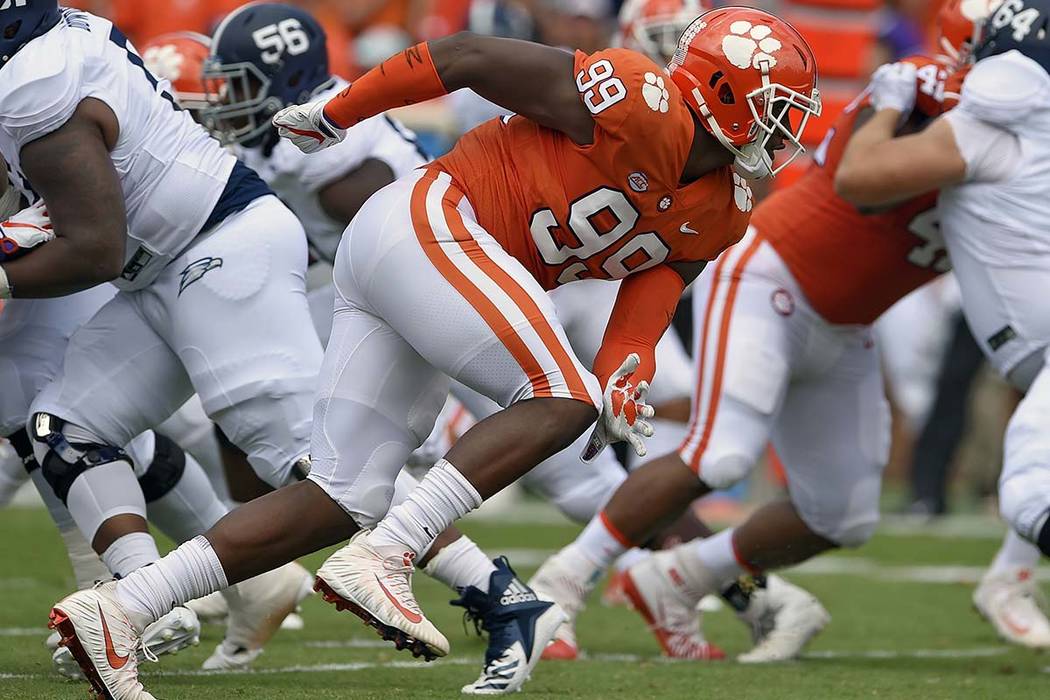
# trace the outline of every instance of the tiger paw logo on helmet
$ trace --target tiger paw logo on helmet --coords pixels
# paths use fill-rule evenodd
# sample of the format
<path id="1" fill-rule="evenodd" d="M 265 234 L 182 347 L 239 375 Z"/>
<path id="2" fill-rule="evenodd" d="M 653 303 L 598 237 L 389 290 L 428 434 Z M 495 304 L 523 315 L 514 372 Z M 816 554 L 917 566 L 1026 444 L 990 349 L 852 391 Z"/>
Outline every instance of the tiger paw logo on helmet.
<path id="1" fill-rule="evenodd" d="M 176 46 L 172 44 L 150 47 L 143 53 L 143 60 L 148 70 L 155 75 L 165 78 L 172 82 L 178 81 L 182 76 L 182 71 L 185 60 L 184 56 L 180 54 Z"/>
<path id="2" fill-rule="evenodd" d="M 751 190 L 747 181 L 737 173 L 733 172 L 734 188 L 734 200 L 737 207 L 741 212 L 750 212 L 753 206 L 753 195 Z"/>
<path id="3" fill-rule="evenodd" d="M 642 94 L 645 101 L 652 110 L 657 112 L 666 113 L 669 108 L 669 91 L 665 88 L 664 78 L 648 71 L 644 76 L 645 83 L 642 87 Z"/>
<path id="4" fill-rule="evenodd" d="M 771 54 L 782 48 L 781 41 L 771 36 L 773 30 L 767 25 L 754 25 L 750 22 L 745 20 L 737 20 L 730 25 L 730 34 L 725 36 L 722 40 L 722 50 L 726 57 L 735 67 L 743 69 L 751 66 L 759 70 L 764 61 L 770 69 L 776 65 L 776 58 Z"/>

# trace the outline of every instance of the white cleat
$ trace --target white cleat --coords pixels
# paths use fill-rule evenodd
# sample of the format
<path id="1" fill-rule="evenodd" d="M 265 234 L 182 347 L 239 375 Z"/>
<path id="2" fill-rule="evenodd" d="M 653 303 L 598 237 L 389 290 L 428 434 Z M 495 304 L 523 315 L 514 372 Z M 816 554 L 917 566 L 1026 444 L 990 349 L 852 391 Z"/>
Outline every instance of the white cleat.
<path id="1" fill-rule="evenodd" d="M 116 582 L 108 582 L 91 589 L 79 591 L 63 599 L 51 609 L 49 626 L 61 635 L 60 645 L 68 647 L 79 664 L 96 697 L 105 700 L 156 700 L 138 681 L 138 651 L 142 643 L 126 611 L 115 595 Z"/>
<path id="2" fill-rule="evenodd" d="M 1042 597 L 1031 570 L 1027 568 L 1019 567 L 996 574 L 988 572 L 982 579 L 973 596 L 973 603 L 978 612 L 992 624 L 1001 638 L 1011 643 L 1034 649 L 1050 649 L 1050 623 L 1044 611 Z"/>
<path id="3" fill-rule="evenodd" d="M 200 624 L 194 611 L 180 605 L 147 627 L 142 636 L 142 644 L 137 651 L 137 659 L 140 664 L 151 654 L 155 657 L 177 653 L 183 649 L 199 644 Z M 74 680 L 86 680 L 79 664 L 68 647 L 56 646 L 51 658 L 58 674 Z M 57 634 L 47 639 L 49 644 L 53 639 L 57 645 L 60 638 Z"/>
<path id="4" fill-rule="evenodd" d="M 222 592 L 218 591 L 206 596 L 187 602 L 185 606 L 194 611 L 201 623 L 206 624 L 225 624 L 227 618 L 229 613 L 229 608 Z"/>
<path id="5" fill-rule="evenodd" d="M 558 627 L 553 639 L 543 652 L 542 658 L 546 660 L 576 660 L 580 654 L 575 632 L 575 623 L 579 614 L 585 607 L 586 599 L 595 586 L 602 572 L 580 553 L 575 544 L 570 544 L 547 559 L 528 583 L 540 599 L 557 603 L 568 619 Z"/>
<path id="6" fill-rule="evenodd" d="M 665 657 L 677 659 L 702 660 L 720 660 L 725 658 L 724 652 L 717 646 L 706 641 L 701 632 L 700 617 L 697 606 L 704 593 L 691 590 L 678 569 L 673 549 L 656 553 L 628 569 L 624 583 L 624 591 L 634 608 L 644 619 L 657 640 Z"/>
<path id="7" fill-rule="evenodd" d="M 783 661 L 797 658 L 808 643 L 825 628 L 831 619 L 830 614 L 813 595 L 775 575 L 768 575 L 766 588 L 756 590 L 751 594 L 749 607 L 737 616 L 750 626 L 755 645 L 751 650 L 737 657 L 737 662 L 755 664 Z"/>
<path id="8" fill-rule="evenodd" d="M 292 562 L 274 570 L 244 581 L 223 591 L 229 610 L 226 637 L 201 667 L 207 670 L 244 670 L 262 653 L 263 647 L 280 627 L 286 617 L 294 611 L 302 600 L 309 594 L 309 588 L 303 584 L 312 577 L 299 563 Z"/>
<path id="9" fill-rule="evenodd" d="M 334 604 L 340 610 L 348 610 L 359 617 L 385 640 L 392 641 L 397 649 L 407 649 L 415 656 L 430 661 L 448 654 L 449 644 L 446 638 L 423 614 L 412 592 L 413 554 L 399 550 L 379 551 L 369 543 L 367 532 L 361 530 L 348 544 L 328 558 L 317 573 L 315 587 L 327 602 Z"/>

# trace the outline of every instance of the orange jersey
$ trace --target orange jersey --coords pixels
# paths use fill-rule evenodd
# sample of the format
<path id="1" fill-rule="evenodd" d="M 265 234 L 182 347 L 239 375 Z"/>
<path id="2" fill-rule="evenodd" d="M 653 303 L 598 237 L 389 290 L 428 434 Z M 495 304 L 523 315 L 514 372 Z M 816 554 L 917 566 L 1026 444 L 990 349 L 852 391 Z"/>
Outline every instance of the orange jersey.
<path id="1" fill-rule="evenodd" d="M 579 147 L 567 135 L 518 116 L 490 121 L 465 135 L 454 150 L 430 166 L 447 172 L 472 205 L 478 222 L 512 255 L 522 262 L 546 289 L 580 278 L 618 279 L 665 262 L 711 260 L 745 233 L 751 207 L 751 191 L 728 165 L 686 185 L 679 184 L 694 138 L 694 120 L 678 91 L 662 69 L 640 53 L 624 49 L 609 49 L 590 55 L 577 52 L 575 62 L 577 89 L 595 119 L 594 143 Z"/>
<path id="2" fill-rule="evenodd" d="M 936 193 L 923 195 L 877 213 L 865 214 L 835 193 L 832 181 L 859 114 L 870 103 L 864 94 L 845 110 L 814 154 L 814 164 L 796 183 L 764 200 L 755 211 L 753 222 L 760 235 L 771 243 L 799 283 L 811 304 L 826 320 L 838 324 L 870 324 L 900 298 L 950 269 L 937 222 Z M 932 118 L 943 111 L 944 84 L 948 73 L 942 65 L 927 57 L 907 59 L 919 65 L 916 110 Z"/>

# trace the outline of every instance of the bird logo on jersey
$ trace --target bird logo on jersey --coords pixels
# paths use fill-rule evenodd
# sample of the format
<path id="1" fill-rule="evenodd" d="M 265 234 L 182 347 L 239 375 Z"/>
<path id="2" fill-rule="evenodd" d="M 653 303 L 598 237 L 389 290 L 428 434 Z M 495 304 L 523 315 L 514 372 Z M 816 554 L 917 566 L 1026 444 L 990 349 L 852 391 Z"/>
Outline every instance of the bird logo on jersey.
<path id="1" fill-rule="evenodd" d="M 782 44 L 777 38 L 770 36 L 773 30 L 768 26 L 759 24 L 755 25 L 745 19 L 731 23 L 730 28 L 731 34 L 725 36 L 722 40 L 722 51 L 730 62 L 738 68 L 745 69 L 749 66 L 761 70 L 763 62 L 770 68 L 776 67 L 777 60 L 772 54 L 782 48 Z"/>
<path id="2" fill-rule="evenodd" d="M 669 91 L 665 88 L 664 78 L 648 71 L 644 76 L 645 83 L 642 87 L 642 95 L 647 105 L 654 111 L 662 113 L 666 113 L 669 108 Z"/>
<path id="3" fill-rule="evenodd" d="M 199 280 L 209 271 L 223 266 L 223 259 L 214 257 L 205 257 L 189 264 L 181 273 L 181 278 L 178 296 L 180 297 L 184 290 L 194 283 Z"/>

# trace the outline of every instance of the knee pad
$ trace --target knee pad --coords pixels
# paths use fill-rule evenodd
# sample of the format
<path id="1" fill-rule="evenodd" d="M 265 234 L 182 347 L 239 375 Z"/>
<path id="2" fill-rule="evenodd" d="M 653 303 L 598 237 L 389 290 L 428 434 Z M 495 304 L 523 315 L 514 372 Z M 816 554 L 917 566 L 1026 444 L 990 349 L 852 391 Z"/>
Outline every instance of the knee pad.
<path id="1" fill-rule="evenodd" d="M 755 460 L 750 455 L 739 452 L 729 452 L 710 460 L 702 459 L 701 467 L 698 475 L 701 481 L 713 490 L 728 489 L 748 477 L 755 464 Z"/>
<path id="2" fill-rule="evenodd" d="M 66 421 L 46 413 L 36 413 L 32 419 L 32 441 L 44 446 L 46 453 L 41 463 L 42 474 L 62 503 L 66 504 L 70 489 L 77 478 L 87 470 L 115 462 L 125 462 L 130 469 L 132 464 L 130 457 L 121 448 L 100 443 L 68 441 L 62 432 Z"/>
<path id="3" fill-rule="evenodd" d="M 182 478 L 186 465 L 186 457 L 182 449 L 170 439 L 156 432 L 153 458 L 144 474 L 138 478 L 146 502 L 150 503 L 160 499 L 172 491 Z"/>

